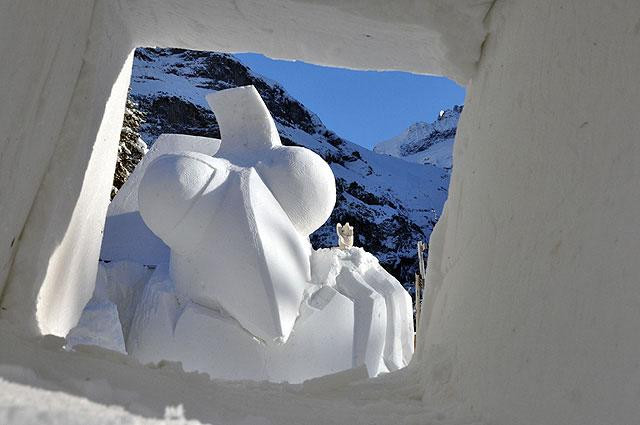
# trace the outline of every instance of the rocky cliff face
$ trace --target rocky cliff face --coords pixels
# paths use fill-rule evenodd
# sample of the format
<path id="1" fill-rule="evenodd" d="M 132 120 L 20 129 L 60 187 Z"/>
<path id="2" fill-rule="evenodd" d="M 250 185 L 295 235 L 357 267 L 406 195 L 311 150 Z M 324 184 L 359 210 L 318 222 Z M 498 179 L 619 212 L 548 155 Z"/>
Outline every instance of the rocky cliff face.
<path id="1" fill-rule="evenodd" d="M 408 287 L 412 285 L 416 262 L 415 248 L 418 240 L 427 240 L 438 218 L 447 195 L 449 171 L 437 166 L 416 164 L 372 152 L 341 138 L 323 125 L 319 118 L 291 96 L 277 83 L 257 75 L 231 55 L 173 49 L 137 49 L 135 58 L 129 99 L 136 102 L 147 118 L 140 128 L 141 137 L 150 146 L 161 133 L 176 133 L 219 137 L 218 125 L 204 98 L 205 94 L 215 90 L 252 84 L 257 88 L 275 119 L 283 144 L 305 146 L 322 156 L 330 165 L 337 179 L 337 204 L 329 220 L 310 237 L 315 248 L 338 245 L 335 228 L 337 222 L 348 222 L 355 226 L 355 243 L 378 257 L 382 265 Z"/>
<path id="2" fill-rule="evenodd" d="M 139 110 L 136 104 L 129 98 L 126 103 L 125 111 L 118 149 L 118 155 L 111 194 L 111 199 L 113 199 L 126 180 L 147 151 L 147 146 L 141 138 L 139 133 L 141 125 L 144 122 L 145 114 Z"/>

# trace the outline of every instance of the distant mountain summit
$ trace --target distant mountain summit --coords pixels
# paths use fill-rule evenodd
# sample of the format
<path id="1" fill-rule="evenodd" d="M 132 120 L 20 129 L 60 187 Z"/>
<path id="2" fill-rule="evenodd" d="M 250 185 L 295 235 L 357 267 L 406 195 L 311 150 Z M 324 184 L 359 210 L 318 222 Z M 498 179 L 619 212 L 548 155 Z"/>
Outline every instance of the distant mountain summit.
<path id="1" fill-rule="evenodd" d="M 315 248 L 337 246 L 336 224 L 348 222 L 355 227 L 355 243 L 375 255 L 383 266 L 406 286 L 412 285 L 416 268 L 416 242 L 427 240 L 440 214 L 447 195 L 449 171 L 438 166 L 414 164 L 374 152 L 343 139 L 327 128 L 316 115 L 287 93 L 281 85 L 257 74 L 231 55 L 209 52 L 200 52 L 177 49 L 156 49 L 145 48 L 136 50 L 129 98 L 138 105 L 146 120 L 139 128 L 141 138 L 150 146 L 161 133 L 176 133 L 215 137 L 220 137 L 218 125 L 214 115 L 205 101 L 205 95 L 212 91 L 251 84 L 256 87 L 273 116 L 282 140 L 283 144 L 303 146 L 317 153 L 329 163 L 336 178 L 337 200 L 335 208 L 329 220 L 310 237 Z"/>
<path id="2" fill-rule="evenodd" d="M 451 169 L 453 146 L 458 122 L 464 106 L 456 106 L 451 109 L 441 111 L 437 119 L 432 123 L 418 122 L 413 124 L 400 134 L 388 140 L 379 143 L 374 146 L 374 152 L 389 155 L 420 164 L 430 164 L 447 169 Z"/>

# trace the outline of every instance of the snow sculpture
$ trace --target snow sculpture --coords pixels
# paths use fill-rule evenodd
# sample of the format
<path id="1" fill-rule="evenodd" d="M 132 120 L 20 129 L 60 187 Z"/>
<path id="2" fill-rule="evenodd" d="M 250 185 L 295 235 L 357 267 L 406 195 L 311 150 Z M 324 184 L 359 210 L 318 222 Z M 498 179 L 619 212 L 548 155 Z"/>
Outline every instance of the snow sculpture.
<path id="1" fill-rule="evenodd" d="M 165 360 L 181 361 L 185 369 L 206 372 L 215 378 L 283 381 L 296 382 L 365 365 L 370 377 L 406 366 L 411 358 L 413 329 L 411 299 L 396 279 L 382 269 L 375 258 L 360 248 L 353 248 L 353 226 L 338 226 L 342 249 L 312 250 L 307 236 L 327 220 L 335 202 L 335 181 L 329 165 L 306 148 L 283 146 L 266 106 L 255 89 L 251 86 L 217 92 L 207 97 L 221 126 L 222 141 L 176 135 L 162 135 L 114 199 L 108 218 L 102 256 L 111 263 L 101 265 L 94 298 L 85 309 L 78 326 L 69 333 L 68 344 L 94 344 L 131 354 L 144 363 Z M 99 318 L 107 318 L 109 326 L 92 323 Z M 151 275 L 144 264 L 157 264 Z M 144 241 L 144 247 L 126 235 Z M 121 330 L 113 329 L 119 319 Z M 130 276 L 121 276 L 128 269 Z"/>
<path id="2" fill-rule="evenodd" d="M 304 148 L 283 146 L 266 106 L 253 86 L 216 92 L 207 98 L 215 110 L 221 127 L 222 141 L 216 159 L 195 151 L 162 156 L 149 165 L 139 187 L 140 212 L 147 226 L 171 248 L 171 276 L 179 296 L 210 308 L 223 307 L 247 330 L 267 343 L 286 341 L 293 326 L 310 274 L 308 242 L 303 239 L 327 219 L 335 202 L 335 183 L 329 166 L 316 154 Z M 210 276 L 216 276 L 214 285 Z"/>
<path id="3" fill-rule="evenodd" d="M 353 242 L 354 236 L 353 227 L 347 222 L 344 226 L 340 223 L 337 223 L 336 228 L 338 236 L 339 249 L 348 249 L 353 247 Z"/>

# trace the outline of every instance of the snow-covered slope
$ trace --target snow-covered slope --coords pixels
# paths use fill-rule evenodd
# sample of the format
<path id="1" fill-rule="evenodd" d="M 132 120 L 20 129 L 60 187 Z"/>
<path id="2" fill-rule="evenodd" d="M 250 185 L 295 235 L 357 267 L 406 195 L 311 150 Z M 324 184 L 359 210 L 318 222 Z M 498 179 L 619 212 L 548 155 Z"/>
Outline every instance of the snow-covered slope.
<path id="1" fill-rule="evenodd" d="M 455 106 L 451 109 L 441 111 L 436 121 L 430 123 L 422 122 L 414 123 L 400 134 L 388 140 L 378 143 L 374 148 L 374 152 L 385 154 L 404 159 L 408 161 L 423 164 L 432 164 L 444 168 L 451 169 L 453 146 L 458 123 L 463 106 Z"/>
<path id="2" fill-rule="evenodd" d="M 449 174 L 445 169 L 430 165 L 409 164 L 405 161 L 375 153 L 341 138 L 323 125 L 319 118 L 291 96 L 277 83 L 256 74 L 231 55 L 173 49 L 137 49 L 134 62 L 130 96 L 146 115 L 146 121 L 141 128 L 141 137 L 150 145 L 161 133 L 176 133 L 215 137 L 219 137 L 218 125 L 205 100 L 205 95 L 215 90 L 252 84 L 257 88 L 275 119 L 283 144 L 304 146 L 319 154 L 329 163 L 336 177 L 337 193 L 336 206 L 328 222 L 310 237 L 315 247 L 337 246 L 335 223 L 347 221 L 355 227 L 355 243 L 378 257 L 382 265 L 405 285 L 412 284 L 415 267 L 415 248 L 417 240 L 427 240 L 438 218 L 447 195 Z"/>

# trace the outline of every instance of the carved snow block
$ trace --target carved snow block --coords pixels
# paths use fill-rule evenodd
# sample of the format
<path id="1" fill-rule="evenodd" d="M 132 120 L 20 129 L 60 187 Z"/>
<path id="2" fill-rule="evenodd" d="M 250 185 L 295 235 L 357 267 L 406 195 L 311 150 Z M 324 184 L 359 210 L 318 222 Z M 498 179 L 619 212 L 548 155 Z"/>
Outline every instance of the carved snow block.
<path id="1" fill-rule="evenodd" d="M 232 315 L 250 332 L 267 343 L 284 342 L 292 329 L 304 291 L 310 278 L 309 245 L 292 227 L 289 218 L 253 169 L 235 167 L 225 160 L 191 152 L 178 155 L 166 155 L 159 158 L 149 167 L 141 183 L 139 196 L 142 217 L 150 228 L 171 248 L 171 277 L 174 282 L 178 296 L 214 309 L 220 306 Z"/>
<path id="2" fill-rule="evenodd" d="M 391 371 L 400 369 L 408 364 L 413 354 L 413 316 L 412 299 L 397 280 L 377 266 L 375 269 L 368 269 L 363 276 L 368 285 L 384 298 L 387 315 L 383 358 L 387 368 Z"/>
<path id="3" fill-rule="evenodd" d="M 365 364 L 370 376 L 376 376 L 380 373 L 388 371 L 383 359 L 386 335 L 387 310 L 384 298 L 365 282 L 360 275 L 346 268 L 342 269 L 336 280 L 336 289 L 353 301 L 355 314 L 354 339 L 354 366 Z"/>
<path id="4" fill-rule="evenodd" d="M 265 345 L 253 338 L 234 318 L 223 312 L 203 307 L 189 301 L 177 321 L 173 339 L 166 342 L 174 345 L 176 352 L 180 355 L 174 358 L 182 362 L 184 370 L 205 372 L 218 379 L 239 380 L 263 380 L 267 379 L 265 367 Z"/>
<path id="5" fill-rule="evenodd" d="M 127 352 L 142 363 L 158 362 L 162 360 L 173 360 L 178 358 L 172 342 L 175 322 L 178 312 L 178 306 L 172 282 L 169 276 L 167 264 L 157 268 L 145 287 L 134 316 L 127 341 Z"/>
<path id="6" fill-rule="evenodd" d="M 303 303 L 300 314 L 293 332 L 286 344 L 268 347 L 267 354 L 267 371 L 269 380 L 276 381 L 287 381 L 293 383 L 299 383 L 306 379 L 334 373 L 354 367 L 354 303 L 349 299 L 329 286 L 325 286 L 312 295 L 310 299 Z"/>

